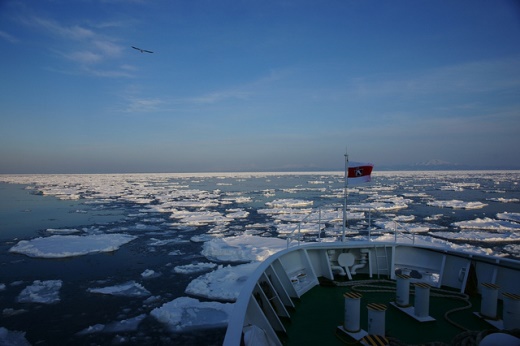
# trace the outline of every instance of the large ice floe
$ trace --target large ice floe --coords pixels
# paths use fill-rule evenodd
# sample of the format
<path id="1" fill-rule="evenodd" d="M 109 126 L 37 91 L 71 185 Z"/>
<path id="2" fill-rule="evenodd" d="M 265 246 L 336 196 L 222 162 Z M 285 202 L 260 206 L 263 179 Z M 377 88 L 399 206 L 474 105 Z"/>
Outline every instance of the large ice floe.
<path id="1" fill-rule="evenodd" d="M 480 209 L 486 206 L 487 204 L 480 202 L 470 202 L 458 200 L 450 200 L 446 201 L 434 201 L 428 202 L 428 205 L 446 208 L 461 209 Z"/>
<path id="2" fill-rule="evenodd" d="M 216 302 L 202 302 L 196 299 L 188 297 L 180 297 L 151 311 L 149 314 L 165 325 L 171 330 L 176 332 L 181 331 L 185 331 L 193 329 L 225 327 L 233 308 L 233 304 L 224 304 Z"/>
<path id="3" fill-rule="evenodd" d="M 30 240 L 21 240 L 15 246 L 11 247 L 9 251 L 26 255 L 31 257 L 52 258 L 60 258 L 84 255 L 91 253 L 108 252 L 116 251 L 121 246 L 135 239 L 135 236 L 123 234 L 98 234 L 94 235 L 87 235 L 83 236 L 73 235 L 53 235 L 49 237 L 41 237 Z"/>

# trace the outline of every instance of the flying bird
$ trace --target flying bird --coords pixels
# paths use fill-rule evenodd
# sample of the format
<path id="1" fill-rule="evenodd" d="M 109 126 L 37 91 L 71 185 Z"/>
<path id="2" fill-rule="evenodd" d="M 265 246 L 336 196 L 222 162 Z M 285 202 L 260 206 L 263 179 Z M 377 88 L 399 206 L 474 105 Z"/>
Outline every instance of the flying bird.
<path id="1" fill-rule="evenodd" d="M 132 48 L 138 50 L 142 53 L 154 53 L 151 51 L 143 49 L 133 46 L 132 47 Z"/>

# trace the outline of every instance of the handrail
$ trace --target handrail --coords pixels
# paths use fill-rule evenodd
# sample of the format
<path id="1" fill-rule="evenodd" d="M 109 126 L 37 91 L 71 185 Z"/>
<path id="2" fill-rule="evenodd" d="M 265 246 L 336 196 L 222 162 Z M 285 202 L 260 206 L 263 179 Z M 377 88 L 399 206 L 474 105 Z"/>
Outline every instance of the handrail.
<path id="1" fill-rule="evenodd" d="M 298 242 L 297 246 L 301 246 L 302 236 L 301 229 L 303 223 L 308 222 L 316 222 L 316 220 L 308 220 L 313 215 L 312 211 L 299 221 L 297 227 L 291 232 L 289 234 L 286 239 L 287 241 L 287 247 L 288 249 L 296 238 Z M 394 220 L 392 220 L 394 225 L 392 230 L 391 230 L 394 234 L 394 243 L 398 243 L 398 238 L 400 237 L 411 240 L 412 244 L 415 244 L 416 232 L 408 231 L 405 226 Z M 368 212 L 368 225 L 367 230 L 368 234 L 367 237 L 369 241 L 372 241 L 372 212 L 376 212 L 378 210 L 372 207 L 368 207 L 366 208 L 356 208 L 357 212 L 358 211 Z M 319 215 L 317 223 L 318 233 L 318 238 L 321 242 L 321 229 L 322 219 L 321 206 L 318 210 Z"/>
<path id="2" fill-rule="evenodd" d="M 291 242 L 294 237 L 293 235 L 296 230 L 297 230 L 298 246 L 300 246 L 301 236 L 301 224 L 307 220 L 312 214 L 312 210 L 311 213 L 307 214 L 303 219 L 298 222 L 298 227 L 291 232 L 287 237 L 287 248 L 289 248 Z M 320 233 L 321 224 L 320 226 L 321 220 L 321 208 L 319 208 L 320 216 L 320 220 L 318 224 L 318 233 Z"/>
<path id="3" fill-rule="evenodd" d="M 398 233 L 403 237 L 412 240 L 412 244 L 416 245 L 415 244 L 415 232 L 408 231 L 408 230 L 399 223 L 397 221 L 393 220 L 394 224 L 394 242 L 397 243 L 398 241 L 397 242 Z M 405 231 L 398 232 L 398 226 Z M 412 235 L 411 237 L 406 234 L 410 234 Z"/>

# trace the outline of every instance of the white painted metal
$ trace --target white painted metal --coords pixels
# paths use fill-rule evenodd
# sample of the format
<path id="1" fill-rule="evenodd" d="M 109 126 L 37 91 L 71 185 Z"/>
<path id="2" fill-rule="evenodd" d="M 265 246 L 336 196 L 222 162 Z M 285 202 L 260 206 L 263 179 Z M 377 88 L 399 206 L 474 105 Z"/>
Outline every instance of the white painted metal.
<path id="1" fill-rule="evenodd" d="M 343 328 L 348 332 L 356 332 L 360 331 L 360 312 L 361 294 L 355 294 L 351 295 L 344 295 L 344 306 L 345 304 L 344 313 L 344 323 Z"/>
<path id="2" fill-rule="evenodd" d="M 504 329 L 511 330 L 520 328 L 520 295 L 516 294 L 504 294 L 504 300 L 503 319 Z"/>
<path id="3" fill-rule="evenodd" d="M 299 298 L 318 283 L 317 277 L 321 276 L 332 278 L 331 268 L 334 257 L 329 258 L 328 253 L 350 252 L 358 256 L 362 248 L 371 251 L 369 258 L 369 265 L 358 270 L 362 273 L 368 274 L 371 268 L 370 261 L 371 256 L 377 258 L 375 251 L 384 252 L 386 248 L 392 250 L 386 254 L 386 262 L 389 267 L 387 273 L 391 278 L 395 278 L 395 271 L 406 269 L 422 275 L 422 279 L 413 279 L 417 282 L 432 276 L 438 277 L 437 286 L 441 285 L 464 290 L 470 270 L 478 282 L 490 282 L 500 286 L 500 293 L 507 292 L 514 295 L 520 295 L 520 261 L 483 255 L 478 255 L 451 250 L 417 245 L 362 241 L 356 242 L 312 243 L 286 249 L 270 257 L 259 265 L 257 269 L 247 280 L 235 304 L 233 313 L 229 320 L 228 328 L 224 342 L 224 346 L 234 346 L 240 344 L 244 327 L 254 324 L 264 331 L 266 335 L 277 345 L 281 344 L 276 336 L 275 329 L 252 295 L 258 282 L 267 276 L 281 303 L 286 306 L 291 306 L 290 298 Z M 520 308 L 513 304 L 513 311 L 519 312 Z"/>
<path id="4" fill-rule="evenodd" d="M 402 274 L 397 276 L 396 291 L 396 304 L 401 307 L 405 307 L 409 305 L 409 295 L 410 281 L 410 277 L 407 275 Z"/>
<path id="5" fill-rule="evenodd" d="M 480 312 L 484 317 L 492 319 L 496 319 L 497 317 L 498 293 L 499 287 L 493 284 L 486 283 L 482 283 L 482 293 L 481 308 Z"/>
<path id="6" fill-rule="evenodd" d="M 430 286 L 426 284 L 424 285 L 418 283 L 415 287 L 415 291 L 414 310 L 416 316 L 421 318 L 429 316 L 429 312 L 430 290 Z"/>

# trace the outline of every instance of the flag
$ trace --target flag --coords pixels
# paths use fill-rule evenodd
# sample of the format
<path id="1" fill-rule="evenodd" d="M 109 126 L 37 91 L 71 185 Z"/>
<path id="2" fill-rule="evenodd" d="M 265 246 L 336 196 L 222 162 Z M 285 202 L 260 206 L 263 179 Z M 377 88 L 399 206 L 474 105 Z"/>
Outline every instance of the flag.
<path id="1" fill-rule="evenodd" d="M 348 183 L 353 184 L 362 183 L 371 181 L 371 173 L 373 168 L 373 164 L 369 163 L 349 162 L 348 171 Z"/>

